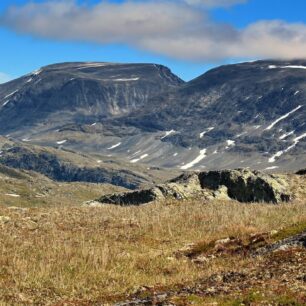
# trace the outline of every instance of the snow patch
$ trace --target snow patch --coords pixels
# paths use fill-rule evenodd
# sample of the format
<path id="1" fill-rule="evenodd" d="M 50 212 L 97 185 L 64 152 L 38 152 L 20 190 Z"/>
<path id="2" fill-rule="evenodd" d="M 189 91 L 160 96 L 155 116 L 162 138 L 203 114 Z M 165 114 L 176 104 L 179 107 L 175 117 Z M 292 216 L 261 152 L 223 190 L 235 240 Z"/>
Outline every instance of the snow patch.
<path id="1" fill-rule="evenodd" d="M 109 66 L 111 64 L 106 63 L 108 64 L 104 63 L 103 64 L 101 63 L 90 63 L 83 65 L 77 68 L 79 70 L 86 69 L 90 68 L 99 67 Z"/>
<path id="2" fill-rule="evenodd" d="M 271 69 L 277 69 L 275 68 L 284 69 L 304 69 L 305 71 L 306 67 L 306 66 L 298 65 L 291 65 L 283 66 L 269 65 L 268 68 Z"/>
<path id="3" fill-rule="evenodd" d="M 227 144 L 228 146 L 232 146 L 235 145 L 235 141 L 231 140 L 227 140 Z"/>
<path id="4" fill-rule="evenodd" d="M 279 139 L 282 140 L 293 134 L 294 134 L 295 130 L 292 131 L 287 133 L 286 133 L 280 136 Z"/>
<path id="5" fill-rule="evenodd" d="M 200 134 L 200 138 L 203 138 L 203 136 L 214 129 L 214 127 L 209 127 L 211 128 L 208 128 L 204 131 L 201 133 Z"/>
<path id="6" fill-rule="evenodd" d="M 282 151 L 280 151 L 275 154 L 269 159 L 269 163 L 272 163 L 276 161 L 276 158 L 278 158 L 284 154 L 291 150 L 298 144 L 301 139 L 306 138 L 306 133 L 303 134 L 297 137 L 293 140 L 293 144 L 286 149 Z"/>
<path id="7" fill-rule="evenodd" d="M 119 82 L 124 82 L 133 81 L 137 81 L 141 78 L 137 77 L 135 78 L 127 78 L 113 79 L 112 80 Z"/>
<path id="8" fill-rule="evenodd" d="M 265 170 L 272 170 L 280 168 L 277 166 L 273 166 L 265 168 Z"/>
<path id="9" fill-rule="evenodd" d="M 294 148 L 299 142 L 301 140 L 305 138 L 306 138 L 306 133 L 303 134 L 297 137 L 293 140 L 293 144 L 286 149 L 285 152 L 286 153 L 290 150 Z"/>
<path id="10" fill-rule="evenodd" d="M 298 110 L 303 106 L 301 105 L 300 105 L 294 109 L 286 114 L 282 116 L 276 120 L 270 125 L 264 130 L 269 130 L 273 128 L 277 123 L 285 119 L 292 114 Z"/>
<path id="11" fill-rule="evenodd" d="M 295 92 L 294 95 L 295 96 L 301 92 L 299 90 Z"/>
<path id="12" fill-rule="evenodd" d="M 174 130 L 169 130 L 171 131 L 166 131 L 164 136 L 160 138 L 163 139 L 169 136 L 174 133 L 176 133 L 176 131 Z"/>
<path id="13" fill-rule="evenodd" d="M 193 167 L 193 166 L 197 164 L 201 161 L 206 157 L 206 151 L 208 150 L 204 149 L 202 150 L 200 150 L 200 152 L 198 156 L 192 161 L 185 165 L 181 167 L 182 170 L 186 170 Z"/>
<path id="14" fill-rule="evenodd" d="M 133 163 L 136 163 L 141 160 L 149 156 L 148 154 L 144 154 L 142 155 L 138 158 L 134 159 L 129 162 Z"/>
<path id="15" fill-rule="evenodd" d="M 66 143 L 67 141 L 68 140 L 63 140 L 61 141 L 57 141 L 56 143 L 60 145 Z"/>
<path id="16" fill-rule="evenodd" d="M 288 69 L 286 68 L 293 69 L 304 69 L 305 71 L 306 67 L 306 66 L 298 65 L 290 65 L 286 66 L 279 67 L 281 68 Z"/>
<path id="17" fill-rule="evenodd" d="M 236 135 L 235 139 L 236 138 L 238 138 L 246 134 L 247 134 L 247 132 L 243 132 L 243 133 Z"/>
<path id="18" fill-rule="evenodd" d="M 137 155 L 137 154 L 141 153 L 141 150 L 140 150 L 136 151 L 136 152 L 132 154 L 132 157 Z"/>
<path id="19" fill-rule="evenodd" d="M 12 96 L 20 90 L 15 90 L 15 91 L 5 96 L 3 99 L 6 99 Z"/>
<path id="20" fill-rule="evenodd" d="M 111 150 L 115 148 L 120 146 L 121 144 L 121 142 L 118 143 L 108 148 L 108 150 Z"/>
<path id="21" fill-rule="evenodd" d="M 269 158 L 268 162 L 270 163 L 274 163 L 276 160 L 276 158 L 278 158 L 283 155 L 284 151 L 280 151 L 275 154 L 270 158 Z"/>
<path id="22" fill-rule="evenodd" d="M 42 69 L 38 69 L 34 71 L 30 74 L 34 76 L 35 76 L 39 75 L 42 71 Z"/>
<path id="23" fill-rule="evenodd" d="M 231 140 L 228 140 L 226 141 L 227 145 L 225 148 L 225 149 L 229 149 L 230 147 L 235 146 L 235 141 Z"/>
<path id="24" fill-rule="evenodd" d="M 173 154 L 174 157 L 178 155 L 177 151 L 176 153 Z"/>

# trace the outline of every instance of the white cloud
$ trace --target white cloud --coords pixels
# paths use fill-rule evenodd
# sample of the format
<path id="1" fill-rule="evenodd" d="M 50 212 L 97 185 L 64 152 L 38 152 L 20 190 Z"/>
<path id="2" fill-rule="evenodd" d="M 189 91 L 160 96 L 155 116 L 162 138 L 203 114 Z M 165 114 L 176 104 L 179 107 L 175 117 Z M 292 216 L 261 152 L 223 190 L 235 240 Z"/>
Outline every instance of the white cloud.
<path id="1" fill-rule="evenodd" d="M 10 81 L 12 78 L 12 77 L 5 73 L 0 72 L 0 84 Z"/>
<path id="2" fill-rule="evenodd" d="M 238 4 L 243 4 L 247 2 L 249 0 L 182 0 L 184 1 L 188 4 L 193 5 L 202 5 L 209 8 L 218 7 L 229 7 Z"/>
<path id="3" fill-rule="evenodd" d="M 104 44 L 111 43 L 123 43 L 172 57 L 191 60 L 216 60 L 232 58 L 293 58 L 306 57 L 306 23 L 290 23 L 274 20 L 259 21 L 241 29 L 237 29 L 231 25 L 214 22 L 209 16 L 209 9 L 199 9 L 196 5 L 215 6 L 227 6 L 247 2 L 243 0 L 220 0 L 142 1 L 127 1 L 120 4 L 116 4 L 103 1 L 94 6 L 78 5 L 75 1 L 48 1 L 41 3 L 30 3 L 23 6 L 10 7 L 0 19 L 0 23 L 18 32 L 57 40 L 86 41 Z"/>

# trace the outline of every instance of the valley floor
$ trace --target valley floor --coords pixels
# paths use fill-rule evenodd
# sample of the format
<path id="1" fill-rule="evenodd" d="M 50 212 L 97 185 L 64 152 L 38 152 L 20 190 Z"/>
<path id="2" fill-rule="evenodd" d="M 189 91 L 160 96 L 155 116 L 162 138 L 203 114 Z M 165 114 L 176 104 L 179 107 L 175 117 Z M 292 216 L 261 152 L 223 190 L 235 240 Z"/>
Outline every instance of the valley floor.
<path id="1" fill-rule="evenodd" d="M 295 187 L 295 200 L 291 203 L 278 205 L 256 204 L 243 204 L 232 201 L 203 202 L 199 201 L 173 202 L 152 204 L 139 207 L 121 207 L 108 205 L 96 208 L 70 204 L 25 208 L 1 204 L 0 209 L 0 305 L 181 305 L 306 305 L 306 248 L 286 248 L 257 255 L 256 249 L 306 230 L 306 179 L 292 178 Z"/>

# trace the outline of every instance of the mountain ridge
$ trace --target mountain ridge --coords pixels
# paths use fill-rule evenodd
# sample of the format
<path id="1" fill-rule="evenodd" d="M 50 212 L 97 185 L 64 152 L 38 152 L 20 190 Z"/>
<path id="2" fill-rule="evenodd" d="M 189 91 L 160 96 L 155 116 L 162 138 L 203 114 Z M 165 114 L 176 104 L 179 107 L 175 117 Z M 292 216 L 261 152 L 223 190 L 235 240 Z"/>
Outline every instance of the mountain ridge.
<path id="1" fill-rule="evenodd" d="M 63 147 L 89 154 L 101 153 L 107 156 L 124 158 L 128 163 L 143 163 L 147 165 L 185 170 L 208 170 L 245 167 L 251 167 L 259 170 L 292 171 L 305 167 L 306 111 L 306 60 L 279 61 L 273 60 L 266 60 L 221 66 L 213 69 L 188 82 L 184 82 L 176 76 L 166 66 L 151 64 L 124 64 L 85 62 L 54 64 L 21 78 L 29 88 L 24 96 L 19 96 L 18 88 L 13 88 L 14 80 L 0 86 L 0 133 L 22 141 L 44 146 Z M 4 97 L 11 94 L 8 98 L 13 100 L 6 103 Z M 71 80 L 71 76 L 77 76 L 77 80 Z M 36 113 L 31 117 L 31 108 Z"/>

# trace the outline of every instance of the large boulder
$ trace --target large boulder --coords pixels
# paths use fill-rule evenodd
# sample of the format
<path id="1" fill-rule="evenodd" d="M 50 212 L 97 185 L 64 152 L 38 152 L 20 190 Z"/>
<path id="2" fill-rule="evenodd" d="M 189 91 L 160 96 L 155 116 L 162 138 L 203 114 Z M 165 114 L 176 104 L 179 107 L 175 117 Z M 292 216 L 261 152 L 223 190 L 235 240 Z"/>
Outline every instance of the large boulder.
<path id="1" fill-rule="evenodd" d="M 268 174 L 258 171 L 252 171 L 248 169 L 238 169 L 234 170 L 212 171 L 206 172 L 202 172 L 199 174 L 199 178 L 202 188 L 208 188 L 214 190 L 216 190 L 223 185 L 227 187 L 229 197 L 241 202 L 268 202 L 277 203 L 291 200 L 290 199 L 290 195 L 288 191 L 288 186 L 286 180 L 280 176 Z"/>
<path id="2" fill-rule="evenodd" d="M 140 205 L 156 201 L 169 200 L 198 199 L 205 199 L 209 200 L 213 199 L 228 200 L 233 199 L 242 202 L 264 202 L 277 203 L 290 200 L 290 195 L 288 191 L 288 186 L 286 180 L 280 176 L 267 174 L 257 171 L 253 171 L 246 169 L 213 171 L 187 174 L 187 172 L 163 185 L 158 185 L 149 189 L 142 190 L 117 194 L 106 195 L 97 200 L 101 203 L 123 205 Z"/>

